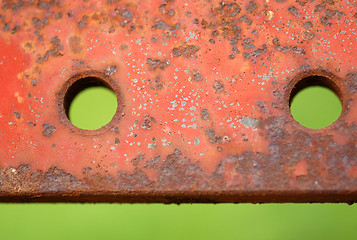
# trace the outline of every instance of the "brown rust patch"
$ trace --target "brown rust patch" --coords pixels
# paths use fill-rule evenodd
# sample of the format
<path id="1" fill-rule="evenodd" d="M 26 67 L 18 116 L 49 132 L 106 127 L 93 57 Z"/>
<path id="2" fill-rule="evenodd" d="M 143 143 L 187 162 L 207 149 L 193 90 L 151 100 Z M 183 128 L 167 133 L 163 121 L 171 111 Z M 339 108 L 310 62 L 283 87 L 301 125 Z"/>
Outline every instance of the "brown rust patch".
<path id="1" fill-rule="evenodd" d="M 167 59 L 162 60 L 162 61 L 158 59 L 147 58 L 147 60 L 146 64 L 148 65 L 150 71 L 151 70 L 159 69 L 163 70 L 169 66 L 170 65 L 170 61 Z"/>
<path id="2" fill-rule="evenodd" d="M 172 49 L 172 55 L 175 57 L 179 57 L 183 56 L 188 58 L 192 57 L 198 52 L 200 48 L 199 47 L 195 45 L 191 45 L 187 44 L 188 45 L 183 45 Z"/>
<path id="3" fill-rule="evenodd" d="M 353 94 L 356 92 L 357 92 L 357 72 L 352 72 L 347 74 L 345 80 L 345 84 L 348 88 L 350 93 Z"/>
<path id="4" fill-rule="evenodd" d="M 22 47 L 26 53 L 34 53 L 34 43 L 30 40 L 28 40 L 22 43 Z"/>
<path id="5" fill-rule="evenodd" d="M 80 36 L 71 36 L 68 40 L 69 45 L 72 52 L 76 54 L 81 53 L 83 48 L 83 43 Z"/>
<path id="6" fill-rule="evenodd" d="M 45 52 L 43 56 L 39 56 L 36 61 L 38 63 L 42 63 L 48 60 L 50 56 L 54 57 L 63 56 L 63 45 L 61 45 L 61 40 L 56 36 L 52 38 L 51 39 L 50 46 L 48 50 Z"/>
<path id="7" fill-rule="evenodd" d="M 52 167 L 46 172 L 31 169 L 31 165 L 25 164 L 15 167 L 10 167 L 6 169 L 1 169 L 0 174 L 0 178 L 1 182 L 0 187 L 0 200 L 4 192 L 6 192 L 11 195 L 24 197 L 29 196 L 35 197 L 36 195 L 40 196 L 43 194 L 53 193 L 70 192 L 77 191 L 81 189 L 89 189 L 84 184 L 80 182 L 77 178 L 70 174 L 65 172 L 57 167 Z"/>
<path id="8" fill-rule="evenodd" d="M 154 118 L 149 115 L 145 115 L 144 118 L 144 119 L 141 125 L 141 128 L 146 129 L 151 129 L 152 125 L 152 123 L 156 123 L 156 122 L 155 118 Z"/>
<path id="9" fill-rule="evenodd" d="M 347 162 L 341 158 L 343 152 L 348 146 L 329 145 L 338 154 L 328 157 L 330 163 L 325 164 L 330 175 L 329 182 L 321 176 L 319 171 L 321 158 L 319 152 L 301 151 L 299 158 L 293 157 L 287 158 L 283 156 L 293 156 L 296 152 L 295 147 L 307 149 L 312 143 L 322 141 L 324 144 L 330 142 L 332 138 L 319 134 L 311 136 L 305 132 L 297 131 L 293 139 L 286 135 L 278 136 L 270 147 L 270 155 L 260 153 L 246 152 L 239 155 L 227 155 L 218 165 L 212 174 L 208 175 L 201 169 L 199 164 L 193 162 L 178 149 L 167 155 L 163 162 L 160 155 L 145 161 L 144 155 L 140 155 L 132 160 L 136 168 L 132 173 L 119 171 L 114 175 L 105 175 L 94 172 L 90 167 L 83 168 L 83 177 L 78 178 L 56 167 L 52 167 L 46 172 L 32 170 L 30 165 L 22 165 L 5 169 L 0 169 L 0 201 L 48 201 L 52 202 L 67 201 L 96 202 L 106 201 L 121 202 L 260 202 L 311 202 L 332 201 L 336 202 L 345 201 L 352 202 L 356 200 L 357 192 L 346 194 L 348 190 L 337 190 L 330 192 L 316 191 L 322 187 L 335 187 L 342 189 L 345 182 L 351 186 L 356 182 L 356 178 L 349 178 L 350 174 L 354 177 L 355 169 L 351 168 Z M 271 118 L 264 121 L 264 126 L 269 130 L 273 130 L 277 126 L 282 126 L 278 118 Z M 157 171 L 159 177 L 157 181 L 150 181 L 145 172 L 150 169 Z M 297 145 L 279 145 L 278 142 L 286 142 L 299 138 Z M 291 187 L 297 184 L 301 186 L 300 190 L 291 191 Z M 312 192 L 304 191 L 305 187 L 316 189 Z M 337 161 L 339 165 L 339 170 L 335 171 Z M 171 188 L 174 192 L 166 191 Z M 291 166 L 290 170 L 286 166 Z M 339 180 L 343 179 L 344 183 Z"/>
<path id="10" fill-rule="evenodd" d="M 55 132 L 56 131 L 56 127 L 52 125 L 47 122 L 43 124 L 43 129 L 44 127 L 43 133 L 42 131 L 43 136 L 47 137 L 51 137 Z"/>
<path id="11" fill-rule="evenodd" d="M 210 119 L 210 115 L 207 109 L 202 109 L 200 113 L 201 113 L 201 118 L 204 120 L 209 120 Z"/>

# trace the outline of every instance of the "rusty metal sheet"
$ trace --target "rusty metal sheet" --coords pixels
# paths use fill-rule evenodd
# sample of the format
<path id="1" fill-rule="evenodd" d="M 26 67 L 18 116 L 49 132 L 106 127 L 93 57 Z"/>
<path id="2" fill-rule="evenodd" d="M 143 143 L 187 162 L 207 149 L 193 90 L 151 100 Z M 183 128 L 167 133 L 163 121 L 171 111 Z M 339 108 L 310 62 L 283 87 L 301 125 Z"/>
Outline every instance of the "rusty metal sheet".
<path id="1" fill-rule="evenodd" d="M 141 1 L 128 0 L 116 1 L 2 0 L 0 14 L 0 157 L 0 201 L 35 201 L 193 202 L 353 202 L 357 200 L 357 39 L 357 9 L 355 1 L 324 0 L 206 1 L 163 0 Z M 296 84 L 305 77 L 309 76 L 334 89 L 341 99 L 343 106 L 342 115 L 331 126 L 317 130 L 305 128 L 292 119 L 289 107 L 289 100 Z M 104 85 L 114 89 L 118 99 L 118 108 L 112 122 L 97 130 L 83 130 L 72 125 L 67 116 L 69 102 L 83 86 Z"/>

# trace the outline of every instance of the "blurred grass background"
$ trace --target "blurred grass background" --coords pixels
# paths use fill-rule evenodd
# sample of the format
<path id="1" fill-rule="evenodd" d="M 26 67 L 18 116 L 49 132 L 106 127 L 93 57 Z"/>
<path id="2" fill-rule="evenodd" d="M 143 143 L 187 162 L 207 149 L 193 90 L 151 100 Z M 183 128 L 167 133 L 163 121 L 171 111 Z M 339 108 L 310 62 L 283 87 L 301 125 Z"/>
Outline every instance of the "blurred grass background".
<path id="1" fill-rule="evenodd" d="M 87 239 L 156 239 L 291 239 L 357 239 L 357 206 L 344 204 L 234 204 L 192 204 L 174 205 L 152 204 L 65 204 L 0 204 L 0 240 L 31 239 Z M 321 86 L 311 92 L 307 89 L 296 95 L 292 104 L 293 115 L 300 122 L 310 128 L 323 128 L 327 118 L 332 122 L 338 118 L 341 110 L 336 96 L 325 91 Z M 104 124 L 110 119 L 116 106 L 115 97 L 111 92 L 102 89 L 90 97 L 86 97 L 84 101 L 79 97 L 74 100 L 73 107 L 78 103 L 78 110 L 72 110 L 71 119 L 77 126 L 90 129 L 98 128 L 98 120 L 91 122 L 92 117 L 85 111 L 96 112 L 95 103 L 90 103 L 91 99 L 98 103 L 99 99 L 105 101 L 107 117 L 102 113 L 97 115 L 102 116 Z M 320 103 L 327 106 L 327 114 L 316 111 L 306 109 L 311 108 L 316 99 L 325 99 Z M 300 115 L 309 122 L 299 120 Z M 103 111 L 103 105 L 98 107 Z"/>
<path id="2" fill-rule="evenodd" d="M 53 240 L 72 239 L 101 239 L 105 240 L 118 239 L 170 239 L 174 240 L 193 239 L 286 239 L 296 240 L 307 239 L 356 239 L 357 234 L 357 209 L 355 205 L 349 206 L 345 204 L 265 204 L 261 205 L 245 204 L 222 204 L 214 205 L 210 204 L 178 205 L 143 204 L 6 204 L 0 204 L 0 210 L 1 214 L 0 239 L 4 240 L 13 239 L 49 239 Z"/>

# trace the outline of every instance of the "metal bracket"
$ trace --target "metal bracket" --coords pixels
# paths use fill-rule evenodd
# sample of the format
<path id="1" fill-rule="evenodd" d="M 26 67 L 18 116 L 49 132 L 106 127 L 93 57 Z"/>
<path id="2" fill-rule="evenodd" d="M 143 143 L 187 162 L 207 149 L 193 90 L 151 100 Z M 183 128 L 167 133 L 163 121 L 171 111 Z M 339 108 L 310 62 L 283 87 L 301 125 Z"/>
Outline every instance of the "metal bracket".
<path id="1" fill-rule="evenodd" d="M 352 1 L 324 0 L 208 1 L 203 0 L 189 1 L 177 0 L 125 1 L 21 1 L 3 0 L 0 12 L 0 82 L 0 201 L 163 202 L 351 202 L 357 201 L 357 76 L 356 3 Z M 343 110 L 339 119 L 330 126 L 319 130 L 308 129 L 298 124 L 290 114 L 289 101 L 295 88 L 309 76 L 334 90 L 341 98 Z M 91 131 L 80 129 L 71 124 L 67 116 L 69 103 L 78 91 L 92 85 L 104 85 L 113 89 L 117 95 L 119 107 L 112 121 L 100 129 Z"/>

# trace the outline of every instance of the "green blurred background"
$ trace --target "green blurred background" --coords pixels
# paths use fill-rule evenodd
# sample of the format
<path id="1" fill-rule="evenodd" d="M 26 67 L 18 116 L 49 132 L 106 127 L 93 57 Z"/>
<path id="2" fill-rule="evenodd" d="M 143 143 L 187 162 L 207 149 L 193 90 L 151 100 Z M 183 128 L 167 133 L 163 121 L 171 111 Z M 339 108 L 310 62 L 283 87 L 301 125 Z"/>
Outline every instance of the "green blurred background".
<path id="1" fill-rule="evenodd" d="M 264 204 L 260 205 L 246 204 L 191 204 L 173 205 L 151 204 L 0 204 L 0 240 L 17 239 L 144 239 L 300 239 L 357 239 L 357 206 L 344 204 Z M 297 94 L 292 102 L 292 113 L 295 119 L 305 126 L 311 128 L 321 128 L 327 126 L 337 119 L 341 111 L 341 104 L 338 98 L 331 91 L 321 87 L 310 87 Z M 70 115 L 70 120 L 80 128 L 95 129 L 107 123 L 114 114 L 116 106 L 116 99 L 111 91 L 101 88 L 85 90 L 75 99 L 71 106 Z M 92 112 L 97 112 L 95 117 L 91 116 Z"/>

